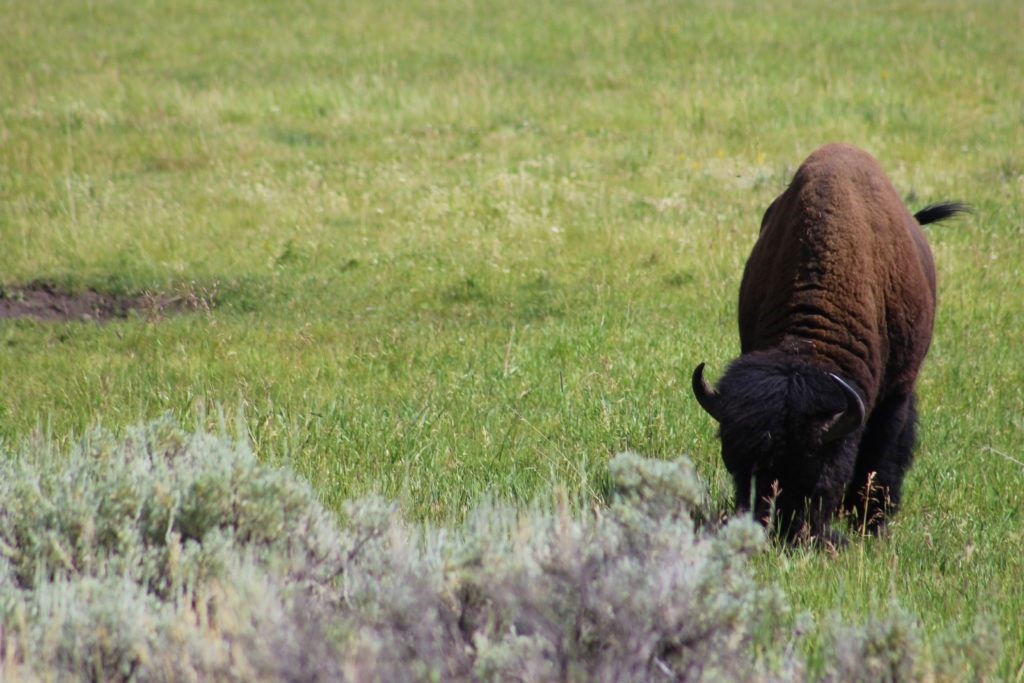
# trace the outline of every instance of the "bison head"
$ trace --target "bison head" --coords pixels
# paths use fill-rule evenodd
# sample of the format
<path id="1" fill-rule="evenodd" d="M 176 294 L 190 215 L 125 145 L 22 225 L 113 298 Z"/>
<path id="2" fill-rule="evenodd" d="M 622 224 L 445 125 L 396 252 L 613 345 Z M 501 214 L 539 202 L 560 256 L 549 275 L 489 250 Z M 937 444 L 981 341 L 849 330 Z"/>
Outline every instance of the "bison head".
<path id="1" fill-rule="evenodd" d="M 816 536 L 841 501 L 835 499 L 836 483 L 849 480 L 856 456 L 855 434 L 864 425 L 865 406 L 857 390 L 847 381 L 807 361 L 790 355 L 763 352 L 747 354 L 732 363 L 714 390 L 703 377 L 704 364 L 697 365 L 692 378 L 693 391 L 700 405 L 718 422 L 724 464 L 734 479 L 737 508 L 754 510 L 755 518 L 765 523 L 774 518 L 778 530 L 788 539 L 805 532 Z"/>

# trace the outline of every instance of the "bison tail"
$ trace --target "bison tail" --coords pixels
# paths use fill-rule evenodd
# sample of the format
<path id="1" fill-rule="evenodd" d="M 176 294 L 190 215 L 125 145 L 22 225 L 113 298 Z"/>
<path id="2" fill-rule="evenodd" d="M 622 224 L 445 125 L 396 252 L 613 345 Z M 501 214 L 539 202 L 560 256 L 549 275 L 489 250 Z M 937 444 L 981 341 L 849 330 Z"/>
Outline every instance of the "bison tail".
<path id="1" fill-rule="evenodd" d="M 920 225 L 924 225 L 939 222 L 962 213 L 971 213 L 972 209 L 968 204 L 957 202 L 944 202 L 929 205 L 915 213 L 914 217 Z"/>

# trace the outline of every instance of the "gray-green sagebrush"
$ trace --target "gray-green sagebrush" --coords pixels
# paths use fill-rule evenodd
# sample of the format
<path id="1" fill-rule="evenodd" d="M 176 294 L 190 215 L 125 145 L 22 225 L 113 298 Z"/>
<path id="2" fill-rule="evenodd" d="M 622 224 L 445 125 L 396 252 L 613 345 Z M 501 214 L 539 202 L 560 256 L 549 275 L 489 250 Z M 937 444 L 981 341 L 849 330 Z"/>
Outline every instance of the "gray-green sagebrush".
<path id="1" fill-rule="evenodd" d="M 96 326 L 0 322 L 0 439 L 15 445 L 39 429 L 66 445 L 96 421 L 118 431 L 168 410 L 191 427 L 209 426 L 203 405 L 241 406 L 258 457 L 292 464 L 331 511 L 373 490 L 397 500 L 411 519 L 453 523 L 487 495 L 518 502 L 547 498 L 561 486 L 600 506 L 608 485 L 608 455 L 628 448 L 665 460 L 689 452 L 717 510 L 727 508 L 730 485 L 711 429 L 686 387 L 694 362 L 720 369 L 735 354 L 736 291 L 762 213 L 806 154 L 828 140 L 855 143 L 879 159 L 910 210 L 953 196 L 973 204 L 975 217 L 929 231 L 939 275 L 935 339 L 919 383 L 920 449 L 906 484 L 906 506 L 887 539 L 858 543 L 840 558 L 770 551 L 754 558 L 760 580 L 779 584 L 793 606 L 823 619 L 834 610 L 854 624 L 885 613 L 893 597 L 919 619 L 929 643 L 947 631 L 967 633 L 989 616 L 1005 643 L 996 676 L 1013 680 L 1024 661 L 1024 392 L 1020 356 L 1024 146 L 1021 22 L 1018 2 L 898 2 L 570 2 L 554 4 L 479 2 L 148 3 L 0 2 L 0 278 L 5 287 L 37 279 L 106 291 L 165 290 L 215 301 L 213 309 L 197 315 Z"/>
<path id="2" fill-rule="evenodd" d="M 337 527 L 306 484 L 286 471 L 260 465 L 249 449 L 207 434 L 188 434 L 165 421 L 130 430 L 123 442 L 95 433 L 69 456 L 39 442 L 0 461 L 0 664 L 5 680 L 458 680 L 607 681 L 896 680 L 979 677 L 992 672 L 995 641 L 985 636 L 930 653 L 914 618 L 897 612 L 858 628 L 828 620 L 824 649 L 810 664 L 800 640 L 815 628 L 809 615 L 797 615 L 795 636 L 782 592 L 757 583 L 748 558 L 765 545 L 761 527 L 742 517 L 714 530 L 701 524 L 707 495 L 688 460 L 652 461 L 627 452 L 611 460 L 611 506 L 596 514 L 566 508 L 518 510 L 507 504 L 484 504 L 457 528 L 425 528 L 403 523 L 393 507 L 376 497 L 346 506 L 346 524 Z"/>

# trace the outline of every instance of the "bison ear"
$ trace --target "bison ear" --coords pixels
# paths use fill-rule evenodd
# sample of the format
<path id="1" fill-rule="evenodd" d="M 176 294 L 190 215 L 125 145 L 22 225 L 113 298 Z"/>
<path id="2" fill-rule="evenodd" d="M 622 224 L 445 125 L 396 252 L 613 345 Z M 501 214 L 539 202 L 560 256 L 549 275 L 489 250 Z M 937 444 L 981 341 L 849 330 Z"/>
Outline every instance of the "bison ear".
<path id="1" fill-rule="evenodd" d="M 858 392 L 849 384 L 833 373 L 829 373 L 830 377 L 837 383 L 846 400 L 846 407 L 827 421 L 823 427 L 822 442 L 826 443 L 838 440 L 843 438 L 862 426 L 864 422 L 865 412 L 864 404 Z"/>
<path id="2" fill-rule="evenodd" d="M 692 386 L 694 394 L 698 402 L 701 406 L 711 417 L 720 422 L 721 404 L 721 397 L 708 383 L 703 376 L 703 371 L 706 364 L 702 362 L 695 369 L 692 376 Z"/>

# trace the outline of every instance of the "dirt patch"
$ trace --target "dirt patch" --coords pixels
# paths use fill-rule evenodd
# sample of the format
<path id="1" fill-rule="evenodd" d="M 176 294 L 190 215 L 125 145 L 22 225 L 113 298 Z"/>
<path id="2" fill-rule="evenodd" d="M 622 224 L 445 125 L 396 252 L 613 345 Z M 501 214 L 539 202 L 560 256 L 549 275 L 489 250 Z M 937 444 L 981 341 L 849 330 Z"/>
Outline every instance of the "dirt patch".
<path id="1" fill-rule="evenodd" d="M 146 318 L 211 308 L 209 302 L 191 294 L 177 296 L 164 293 L 147 293 L 131 296 L 119 296 L 91 290 L 80 292 L 69 292 L 47 283 L 36 283 L 21 287 L 0 287 L 0 319 L 30 318 L 42 321 L 55 322 L 78 321 L 98 323 L 127 318 L 134 313 Z"/>

